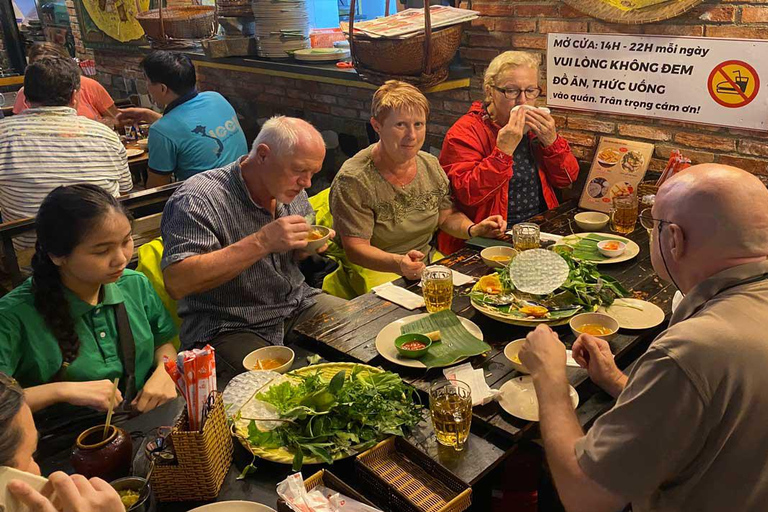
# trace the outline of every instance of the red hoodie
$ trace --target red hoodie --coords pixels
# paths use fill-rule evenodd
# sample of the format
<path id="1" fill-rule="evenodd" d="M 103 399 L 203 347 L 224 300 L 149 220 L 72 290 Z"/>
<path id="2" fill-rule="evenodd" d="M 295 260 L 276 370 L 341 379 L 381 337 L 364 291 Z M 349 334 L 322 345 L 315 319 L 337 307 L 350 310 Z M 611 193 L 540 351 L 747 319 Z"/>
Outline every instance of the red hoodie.
<path id="1" fill-rule="evenodd" d="M 476 223 L 492 215 L 499 215 L 507 219 L 509 181 L 513 175 L 513 157 L 504 153 L 495 146 L 500 127 L 492 121 L 482 102 L 474 102 L 467 113 L 450 128 L 445 137 L 439 160 L 450 181 L 456 207 Z M 560 135 L 550 147 L 542 148 L 532 131 L 528 135 L 535 159 L 538 164 L 543 196 L 549 210 L 559 205 L 552 187 L 564 188 L 572 184 L 578 176 L 580 166 L 570 150 L 569 143 Z M 465 246 L 464 241 L 440 231 L 438 235 L 438 248 L 446 256 Z"/>

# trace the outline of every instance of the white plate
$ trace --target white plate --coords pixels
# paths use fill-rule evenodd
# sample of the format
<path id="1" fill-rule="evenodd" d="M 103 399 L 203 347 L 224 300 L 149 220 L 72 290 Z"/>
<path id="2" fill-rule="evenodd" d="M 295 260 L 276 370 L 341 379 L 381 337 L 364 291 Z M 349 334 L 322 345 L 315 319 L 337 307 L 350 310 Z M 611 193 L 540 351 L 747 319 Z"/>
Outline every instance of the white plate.
<path id="1" fill-rule="evenodd" d="M 223 502 L 213 503 L 190 510 L 189 512 L 276 512 L 275 509 L 259 503 L 244 501 L 225 501 Z"/>
<path id="2" fill-rule="evenodd" d="M 426 365 L 417 359 L 409 359 L 400 356 L 394 344 L 395 339 L 401 335 L 401 327 L 414 321 L 419 320 L 429 315 L 429 313 L 423 313 L 405 317 L 390 323 L 381 330 L 377 336 L 375 344 L 378 353 L 387 360 L 398 365 L 414 368 L 426 368 Z M 483 339 L 483 334 L 479 327 L 471 321 L 463 317 L 459 317 L 462 324 L 471 334 L 482 341 Z M 450 364 L 449 366 L 456 364 L 466 359 L 465 358 Z"/>
<path id="3" fill-rule="evenodd" d="M 144 153 L 144 150 L 140 148 L 127 148 L 126 150 L 127 158 L 132 158 L 140 155 Z"/>
<path id="4" fill-rule="evenodd" d="M 538 402 L 531 375 L 525 375 L 507 381 L 500 389 L 500 394 L 498 400 L 501 407 L 508 413 L 516 417 L 529 421 L 539 421 L 539 415 Z M 570 396 L 574 409 L 578 406 L 579 400 L 578 394 L 573 386 L 569 386 Z"/>
<path id="5" fill-rule="evenodd" d="M 616 257 L 598 261 L 588 260 L 599 265 L 604 264 L 609 264 L 618 263 L 630 260 L 636 257 L 640 252 L 640 248 L 638 244 L 633 241 L 621 236 L 613 234 L 585 232 L 567 236 L 563 238 L 562 243 L 555 245 L 564 245 L 566 242 L 571 243 L 576 243 L 575 237 L 583 238 L 589 235 L 597 235 L 603 237 L 609 237 L 614 238 L 623 242 L 626 244 L 626 249 L 622 254 Z"/>
<path id="6" fill-rule="evenodd" d="M 601 307 L 598 311 L 603 312 L 613 317 L 618 321 L 620 328 L 640 330 L 638 329 L 648 329 L 659 325 L 665 320 L 665 314 L 663 310 L 654 304 L 643 300 L 628 298 L 616 299 L 609 308 Z"/>

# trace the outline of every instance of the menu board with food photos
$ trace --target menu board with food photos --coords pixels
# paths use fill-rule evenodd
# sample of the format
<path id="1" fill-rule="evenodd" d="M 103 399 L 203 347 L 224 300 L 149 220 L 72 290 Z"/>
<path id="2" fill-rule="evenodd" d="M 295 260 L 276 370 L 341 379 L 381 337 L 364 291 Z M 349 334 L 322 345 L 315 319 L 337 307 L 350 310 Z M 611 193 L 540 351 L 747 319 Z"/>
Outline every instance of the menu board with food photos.
<path id="1" fill-rule="evenodd" d="M 635 194 L 638 185 L 642 180 L 648 168 L 654 148 L 652 144 L 606 137 L 602 137 L 599 144 L 579 202 L 581 208 L 604 212 L 610 212 L 612 197 L 617 196 Z"/>

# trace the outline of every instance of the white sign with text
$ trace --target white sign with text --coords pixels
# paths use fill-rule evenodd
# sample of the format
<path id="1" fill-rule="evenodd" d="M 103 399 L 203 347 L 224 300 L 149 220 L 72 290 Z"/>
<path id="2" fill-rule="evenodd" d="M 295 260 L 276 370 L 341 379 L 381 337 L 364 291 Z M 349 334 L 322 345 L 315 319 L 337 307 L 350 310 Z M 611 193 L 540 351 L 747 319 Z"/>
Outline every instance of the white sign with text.
<path id="1" fill-rule="evenodd" d="M 547 69 L 547 105 L 557 107 L 643 116 L 749 129 L 768 130 L 768 41 L 686 37 L 578 34 L 549 33 L 548 38 Z"/>

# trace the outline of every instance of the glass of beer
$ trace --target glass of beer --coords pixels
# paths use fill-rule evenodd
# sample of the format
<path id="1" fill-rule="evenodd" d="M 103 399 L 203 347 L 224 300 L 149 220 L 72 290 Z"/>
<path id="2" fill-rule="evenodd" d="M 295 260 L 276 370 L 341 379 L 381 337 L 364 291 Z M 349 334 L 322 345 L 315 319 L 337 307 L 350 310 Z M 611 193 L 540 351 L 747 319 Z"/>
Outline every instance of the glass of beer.
<path id="1" fill-rule="evenodd" d="M 422 274 L 422 283 L 423 295 L 427 311 L 432 313 L 452 308 L 453 288 L 452 272 L 449 268 L 439 265 L 426 267 Z"/>
<path id="2" fill-rule="evenodd" d="M 514 248 L 519 251 L 523 251 L 540 247 L 540 229 L 538 225 L 533 223 L 522 223 L 516 224 L 512 227 L 513 237 Z"/>
<path id="3" fill-rule="evenodd" d="M 610 211 L 611 231 L 622 234 L 628 234 L 633 232 L 638 218 L 638 200 L 637 195 L 630 195 L 614 196 L 612 200 L 612 207 Z"/>
<path id="4" fill-rule="evenodd" d="M 472 415 L 472 408 L 471 391 L 468 385 L 462 381 L 455 380 L 435 383 L 430 389 L 430 412 L 437 439 L 440 444 L 451 447 L 458 451 L 463 449 L 469 435 Z"/>

